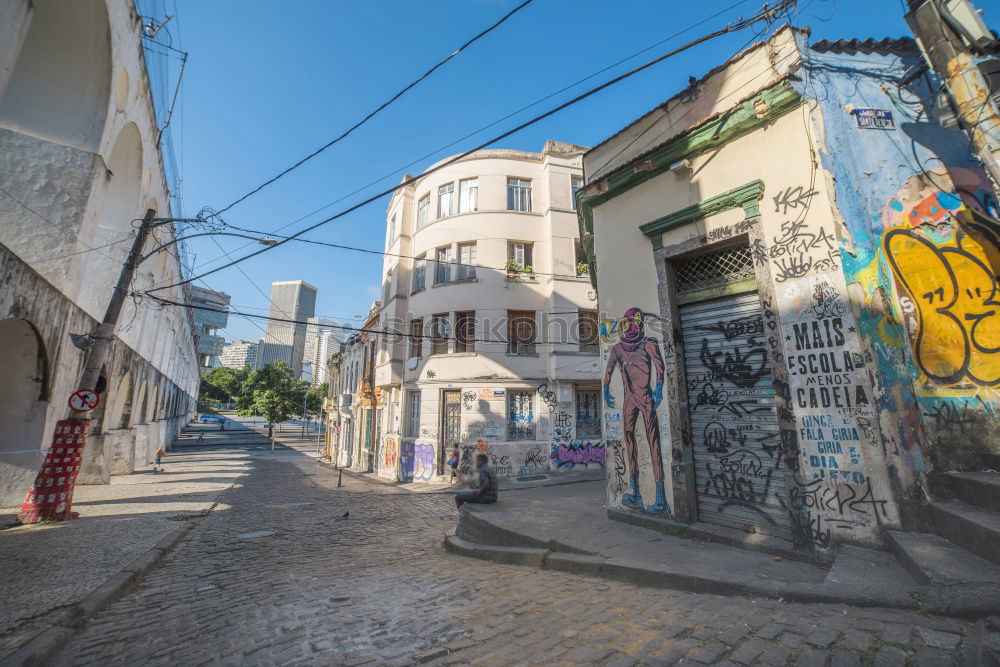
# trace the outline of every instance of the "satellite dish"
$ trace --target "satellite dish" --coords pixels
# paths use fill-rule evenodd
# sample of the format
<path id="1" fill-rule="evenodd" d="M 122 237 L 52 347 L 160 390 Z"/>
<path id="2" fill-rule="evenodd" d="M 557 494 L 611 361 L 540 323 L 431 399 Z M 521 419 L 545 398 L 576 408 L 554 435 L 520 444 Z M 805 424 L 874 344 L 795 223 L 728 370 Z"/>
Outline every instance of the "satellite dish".
<path id="1" fill-rule="evenodd" d="M 417 368 L 418 362 L 418 357 L 409 357 L 406 362 L 406 368 L 409 370 L 413 370 Z"/>

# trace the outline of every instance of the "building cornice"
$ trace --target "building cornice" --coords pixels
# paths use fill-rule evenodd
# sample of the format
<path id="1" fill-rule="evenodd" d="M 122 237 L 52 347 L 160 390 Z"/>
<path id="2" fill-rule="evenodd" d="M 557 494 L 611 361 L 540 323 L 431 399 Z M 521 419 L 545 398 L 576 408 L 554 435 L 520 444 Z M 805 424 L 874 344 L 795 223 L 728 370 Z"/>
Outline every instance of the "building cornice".
<path id="1" fill-rule="evenodd" d="M 654 250 L 662 248 L 661 235 L 665 232 L 680 226 L 699 220 L 704 219 L 735 208 L 742 207 L 747 218 L 759 216 L 758 202 L 763 195 L 764 183 L 758 179 L 718 195 L 714 196 L 675 212 L 641 225 L 639 228 L 641 232 L 652 240 Z"/>
<path id="2" fill-rule="evenodd" d="M 704 120 L 581 189 L 577 194 L 577 207 L 581 238 L 587 255 L 592 285 L 596 288 L 597 279 L 593 232 L 593 216 L 594 208 L 646 182 L 670 169 L 671 165 L 717 148 L 772 121 L 797 108 L 804 101 L 787 76 L 748 96 L 729 109 Z M 646 223 L 652 225 L 664 219 Z"/>

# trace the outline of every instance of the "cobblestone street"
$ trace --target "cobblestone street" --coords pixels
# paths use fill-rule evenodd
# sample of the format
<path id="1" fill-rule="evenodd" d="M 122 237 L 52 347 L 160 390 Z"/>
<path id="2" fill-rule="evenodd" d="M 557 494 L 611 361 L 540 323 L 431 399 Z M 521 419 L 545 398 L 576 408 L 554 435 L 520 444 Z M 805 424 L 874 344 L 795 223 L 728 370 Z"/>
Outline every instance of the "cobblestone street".
<path id="1" fill-rule="evenodd" d="M 250 472 L 222 497 L 219 505 L 132 591 L 90 620 L 53 660 L 57 664 L 345 664 L 430 662 L 444 664 L 672 664 L 683 661 L 708 664 L 895 665 L 983 664 L 980 647 L 999 637 L 984 624 L 896 611 L 831 605 L 806 605 L 649 589 L 575 575 L 502 565 L 448 555 L 441 546 L 443 534 L 454 526 L 457 515 L 449 495 L 393 493 L 391 487 L 371 486 L 369 490 L 325 488 L 336 473 L 296 453 L 255 452 Z M 517 492 L 510 492 L 500 502 L 517 502 Z"/>

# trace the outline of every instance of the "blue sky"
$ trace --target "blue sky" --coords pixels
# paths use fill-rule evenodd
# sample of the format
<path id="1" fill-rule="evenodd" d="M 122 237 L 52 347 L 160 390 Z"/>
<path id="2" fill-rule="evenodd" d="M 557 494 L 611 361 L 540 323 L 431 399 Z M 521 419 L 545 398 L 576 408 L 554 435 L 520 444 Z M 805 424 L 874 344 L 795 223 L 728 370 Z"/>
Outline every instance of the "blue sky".
<path id="1" fill-rule="evenodd" d="M 299 0 L 291 2 L 151 0 L 165 14 L 176 14 L 167 39 L 191 53 L 173 126 L 185 212 L 191 215 L 203 206 L 222 207 L 339 134 L 405 84 L 519 3 L 514 0 L 367 1 Z M 675 1 L 536 0 L 495 31 L 466 50 L 347 139 L 224 215 L 228 222 L 253 229 L 295 231 L 398 182 L 405 170 L 415 174 L 437 159 L 468 148 L 639 63 L 759 9 L 760 0 L 747 1 L 679 37 L 453 147 L 402 170 L 407 164 L 493 121 L 734 4 L 735 0 Z M 381 257 L 291 242 L 240 265 L 206 277 L 205 285 L 229 293 L 236 309 L 266 314 L 267 295 L 272 281 L 302 279 L 319 287 L 317 314 L 344 321 L 366 311 L 378 291 Z M 592 146 L 685 86 L 689 75 L 700 76 L 730 56 L 754 36 L 748 30 L 709 42 L 640 74 L 501 142 L 504 147 L 538 151 L 548 138 Z M 799 25 L 810 25 L 814 39 L 909 36 L 898 0 L 800 0 Z M 306 235 L 311 238 L 379 250 L 383 249 L 385 198 Z M 212 239 L 197 239 L 191 244 L 199 274 L 227 260 Z M 226 338 L 260 338 L 261 329 L 242 318 L 230 317 Z M 288 224 L 389 173 L 381 182 L 293 225 Z M 219 243 L 235 257 L 260 246 L 239 250 L 245 240 L 220 238 Z"/>

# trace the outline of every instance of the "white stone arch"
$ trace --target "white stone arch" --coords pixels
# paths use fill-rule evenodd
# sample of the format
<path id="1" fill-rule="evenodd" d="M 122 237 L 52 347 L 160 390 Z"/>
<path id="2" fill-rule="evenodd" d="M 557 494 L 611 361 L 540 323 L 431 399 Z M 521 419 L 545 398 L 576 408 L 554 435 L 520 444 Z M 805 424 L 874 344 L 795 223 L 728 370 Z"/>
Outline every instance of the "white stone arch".
<path id="1" fill-rule="evenodd" d="M 148 423 L 148 385 L 146 381 L 143 381 L 137 399 L 137 405 L 139 406 L 138 419 L 135 423 L 138 424 L 143 424 Z"/>
<path id="2" fill-rule="evenodd" d="M 111 85 L 111 42 L 109 22 L 104 0 L 33 0 L 30 22 L 9 80 L 0 100 L 0 126 L 57 143 L 92 151 L 98 150 L 109 108 Z"/>
<path id="3" fill-rule="evenodd" d="M 109 429 L 124 429 L 130 427 L 134 390 L 132 375 L 130 371 L 126 371 L 120 382 L 113 388 L 114 396 L 111 400 L 112 406 L 109 412 L 110 416 L 107 423 Z"/>
<path id="4" fill-rule="evenodd" d="M 38 470 L 43 450 L 42 438 L 45 428 L 49 387 L 49 365 L 44 343 L 35 328 L 29 321 L 18 318 L 0 319 L 0 366 L 3 370 L 5 383 L 5 397 L 0 403 L 0 505 L 9 505 L 22 501 L 26 490 Z"/>
<path id="5" fill-rule="evenodd" d="M 143 159 L 143 148 L 141 135 L 135 123 L 129 121 L 119 132 L 107 161 L 107 187 L 99 196 L 99 210 L 94 227 L 83 233 L 89 246 L 102 246 L 119 240 L 133 231 L 133 221 L 143 215 L 139 210 Z M 104 311 L 111 296 L 112 289 L 128 249 L 128 244 L 119 244 L 104 254 L 88 253 L 79 284 L 78 302 L 90 313 L 99 317 Z"/>

